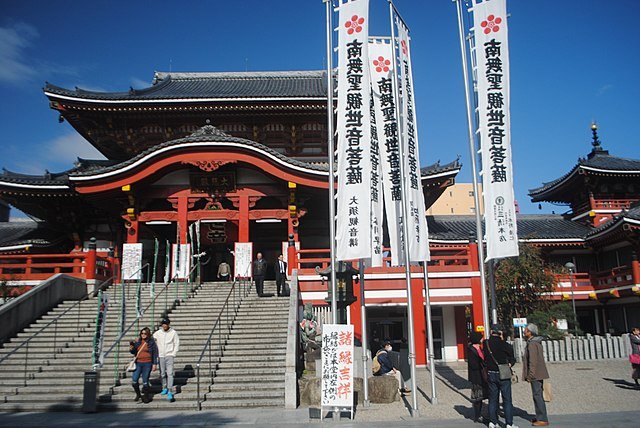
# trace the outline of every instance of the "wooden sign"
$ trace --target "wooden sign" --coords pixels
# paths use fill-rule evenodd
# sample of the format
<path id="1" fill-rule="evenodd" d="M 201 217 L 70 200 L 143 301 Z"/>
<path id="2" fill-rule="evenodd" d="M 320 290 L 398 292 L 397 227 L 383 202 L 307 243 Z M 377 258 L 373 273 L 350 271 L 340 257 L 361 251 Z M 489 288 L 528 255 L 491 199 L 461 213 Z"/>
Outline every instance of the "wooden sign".
<path id="1" fill-rule="evenodd" d="M 236 278 L 248 278 L 252 277 L 252 243 L 242 243 L 236 242 L 234 246 L 234 270 Z"/>
<path id="2" fill-rule="evenodd" d="M 322 328 L 322 374 L 321 407 L 328 407 L 341 408 L 348 407 L 353 408 L 354 352 L 354 325 L 332 324 L 324 324 Z"/>
<path id="3" fill-rule="evenodd" d="M 123 281 L 134 280 L 138 280 L 142 278 L 142 272 L 140 269 L 142 265 L 142 261 L 143 243 L 123 243 L 122 257 L 121 276 Z"/>

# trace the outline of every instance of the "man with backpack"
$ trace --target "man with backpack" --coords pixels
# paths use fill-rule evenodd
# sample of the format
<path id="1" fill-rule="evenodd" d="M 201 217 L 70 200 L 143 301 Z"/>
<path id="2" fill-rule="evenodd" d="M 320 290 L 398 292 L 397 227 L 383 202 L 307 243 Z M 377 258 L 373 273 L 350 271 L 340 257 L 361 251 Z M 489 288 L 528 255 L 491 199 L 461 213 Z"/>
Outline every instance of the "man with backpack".
<path id="1" fill-rule="evenodd" d="M 373 360 L 372 368 L 374 376 L 387 375 L 395 376 L 398 382 L 399 393 L 408 393 L 412 392 L 404 387 L 404 381 L 399 370 L 393 366 L 393 363 L 389 354 L 392 350 L 392 346 L 389 341 L 385 341 L 383 348 L 377 352 Z"/>

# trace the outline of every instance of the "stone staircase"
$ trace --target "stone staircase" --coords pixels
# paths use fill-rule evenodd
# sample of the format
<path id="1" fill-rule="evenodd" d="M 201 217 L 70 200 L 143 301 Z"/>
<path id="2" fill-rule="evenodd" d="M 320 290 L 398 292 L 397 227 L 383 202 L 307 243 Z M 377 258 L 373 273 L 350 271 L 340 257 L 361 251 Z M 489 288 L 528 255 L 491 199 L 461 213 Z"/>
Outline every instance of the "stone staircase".
<path id="1" fill-rule="evenodd" d="M 225 313 L 220 322 L 223 327 L 231 331 L 220 352 L 215 339 L 211 352 L 213 380 L 208 371 L 209 351 L 202 363 L 200 387 L 203 408 L 271 407 L 284 407 L 284 381 L 289 297 L 257 297 L 253 290 L 242 301 L 235 320 L 231 311 L 228 320 Z M 32 341 L 29 348 L 29 379 L 24 387 L 24 350 L 0 365 L 0 375 L 3 380 L 0 390 L 0 412 L 13 411 L 61 411 L 78 410 L 82 407 L 83 373 L 91 368 L 91 352 L 97 304 L 96 298 L 80 303 L 80 328 L 78 332 L 78 312 L 76 307 L 58 321 L 56 347 L 60 349 L 53 359 L 53 325 Z M 100 410 L 137 410 L 141 409 L 176 410 L 193 410 L 197 409 L 195 367 L 212 327 L 229 292 L 230 283 L 204 283 L 192 296 L 170 312 L 171 324 L 180 335 L 180 351 L 175 363 L 176 402 L 170 403 L 160 394 L 161 386 L 158 372 L 151 374 L 152 401 L 148 405 L 134 402 L 129 373 L 124 374 L 123 369 L 133 356 L 128 351 L 128 342 L 138 335 L 137 328 L 133 328 L 121 344 L 117 375 L 114 370 L 115 352 L 108 356 L 100 373 Z M 37 330 L 76 302 L 63 303 L 26 329 L 0 349 L 0 358 Z M 107 327 L 104 351 L 117 337 L 118 319 L 114 308 L 107 317 Z M 127 301 L 127 324 L 135 319 L 135 300 L 132 295 Z M 266 281 L 265 292 L 275 294 L 275 283 Z M 149 300 L 147 288 L 142 290 L 144 308 Z M 156 319 L 160 317 L 161 309 L 156 311 Z"/>
<path id="2" fill-rule="evenodd" d="M 98 300 L 93 297 L 82 302 L 59 318 L 57 322 L 49 326 L 29 342 L 28 350 L 24 346 L 0 365 L 0 377 L 3 381 L 0 387 L 0 411 L 64 411 L 80 409 L 82 404 L 84 372 L 90 370 L 92 365 L 92 348 Z M 74 305 L 77 301 L 64 301 L 3 345 L 0 351 L 0 358 L 13 350 L 34 333 Z M 114 294 L 117 293 L 120 300 L 120 291 L 113 286 L 108 291 L 110 295 L 110 307 L 107 317 L 105 331 L 104 351 L 115 341 L 119 331 L 119 303 L 116 303 Z M 99 394 L 108 396 L 115 376 L 113 371 L 116 351 L 106 359 L 102 373 Z M 136 319 L 135 286 L 130 286 L 127 300 L 127 324 Z M 123 367 L 130 359 L 128 340 L 119 352 L 119 365 Z M 150 301 L 149 285 L 142 285 L 141 300 L 143 309 Z M 159 319 L 164 306 L 164 301 L 156 303 L 156 318 Z M 150 324 L 151 309 L 145 315 L 144 322 Z M 28 351 L 29 357 L 26 366 L 27 378 L 25 386 L 25 355 Z M 172 292 L 168 301 L 172 304 L 174 296 Z M 156 284 L 156 291 L 163 286 Z M 132 331 L 131 337 L 138 333 Z"/>

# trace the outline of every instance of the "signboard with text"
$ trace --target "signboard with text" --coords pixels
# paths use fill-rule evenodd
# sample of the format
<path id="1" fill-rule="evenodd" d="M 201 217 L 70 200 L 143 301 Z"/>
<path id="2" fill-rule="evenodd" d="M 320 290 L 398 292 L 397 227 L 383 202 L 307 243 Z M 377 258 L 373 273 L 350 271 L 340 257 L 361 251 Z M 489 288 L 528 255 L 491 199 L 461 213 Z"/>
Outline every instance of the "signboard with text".
<path id="1" fill-rule="evenodd" d="M 248 278 L 252 277 L 252 243 L 248 242 L 244 243 L 236 242 L 234 248 L 234 270 L 236 278 L 240 277 L 243 278 Z"/>
<path id="2" fill-rule="evenodd" d="M 322 330 L 322 374 L 321 407 L 353 407 L 353 394 L 354 366 L 353 362 L 354 348 L 354 330 L 353 325 L 333 324 L 324 324 Z"/>
<path id="3" fill-rule="evenodd" d="M 122 251 L 122 257 L 121 276 L 123 281 L 133 280 L 137 280 L 141 279 L 142 272 L 140 269 L 142 265 L 142 261 L 143 243 L 124 243 Z"/>

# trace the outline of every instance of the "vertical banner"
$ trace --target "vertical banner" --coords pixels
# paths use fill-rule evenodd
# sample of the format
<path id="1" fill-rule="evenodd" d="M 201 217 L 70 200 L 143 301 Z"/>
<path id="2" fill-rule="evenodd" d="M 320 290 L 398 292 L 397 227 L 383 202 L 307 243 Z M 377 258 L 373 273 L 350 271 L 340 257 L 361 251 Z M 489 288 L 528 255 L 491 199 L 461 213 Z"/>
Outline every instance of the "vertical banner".
<path id="1" fill-rule="evenodd" d="M 234 245 L 234 273 L 236 278 L 252 278 L 252 243 L 244 243 L 236 242 Z"/>
<path id="2" fill-rule="evenodd" d="M 401 105 L 402 135 L 404 171 L 405 173 L 404 182 L 407 200 L 407 213 L 409 249 L 409 261 L 414 262 L 430 260 L 425 207 L 421 178 L 419 150 L 411 60 L 410 51 L 410 40 L 407 28 L 400 18 L 396 15 L 396 24 L 398 31 L 398 44 Z"/>
<path id="3" fill-rule="evenodd" d="M 142 265 L 142 261 L 143 243 L 123 243 L 122 258 L 121 275 L 122 281 L 139 280 L 142 278 L 142 272 L 140 269 Z"/>
<path id="4" fill-rule="evenodd" d="M 478 131 L 480 138 L 484 198 L 487 251 L 486 260 L 519 255 L 516 222 L 513 183 L 512 160 L 510 142 L 510 95 L 508 41 L 506 10 L 506 0 L 487 0 L 473 6 L 475 50 L 477 69 Z"/>
<path id="5" fill-rule="evenodd" d="M 353 407 L 353 381 L 354 375 L 353 371 L 354 337 L 354 325 L 324 324 L 322 328 L 322 373 L 321 406 L 348 407 Z"/>
<path id="6" fill-rule="evenodd" d="M 371 205 L 370 196 L 371 192 L 370 125 L 370 81 L 368 67 L 368 0 L 352 0 L 345 3 L 340 2 L 338 33 L 337 134 L 338 185 L 336 219 L 336 260 L 346 260 L 371 257 Z"/>
<path id="7" fill-rule="evenodd" d="M 186 279 L 190 269 L 190 251 L 189 244 L 173 244 L 172 247 L 173 258 L 172 269 L 172 278 L 181 279 Z"/>
<path id="8" fill-rule="evenodd" d="M 167 239 L 165 245 L 165 268 L 164 283 L 167 284 L 171 281 L 170 272 L 171 260 L 170 247 L 170 243 Z"/>
<path id="9" fill-rule="evenodd" d="M 384 210 L 386 214 L 391 254 L 391 265 L 396 266 L 404 264 L 404 257 L 402 197 L 399 145 L 397 114 L 393 82 L 393 69 L 394 65 L 392 44 L 388 41 L 372 39 L 369 44 L 369 53 L 371 60 L 370 69 L 372 90 L 375 112 L 372 116 L 372 124 L 375 118 L 381 169 L 381 182 L 383 190 Z"/>
<path id="10" fill-rule="evenodd" d="M 102 352 L 104 341 L 106 322 L 109 304 L 109 294 L 99 290 L 98 303 L 99 304 L 94 333 L 93 352 L 92 358 L 94 366 L 98 362 L 102 363 Z"/>
<path id="11" fill-rule="evenodd" d="M 383 202 L 382 173 L 378 135 L 373 92 L 371 91 L 370 107 L 371 129 L 371 143 L 370 148 L 371 170 L 371 218 L 370 222 L 371 226 L 371 250 L 370 267 L 381 267 L 383 259 Z"/>

